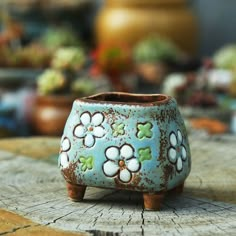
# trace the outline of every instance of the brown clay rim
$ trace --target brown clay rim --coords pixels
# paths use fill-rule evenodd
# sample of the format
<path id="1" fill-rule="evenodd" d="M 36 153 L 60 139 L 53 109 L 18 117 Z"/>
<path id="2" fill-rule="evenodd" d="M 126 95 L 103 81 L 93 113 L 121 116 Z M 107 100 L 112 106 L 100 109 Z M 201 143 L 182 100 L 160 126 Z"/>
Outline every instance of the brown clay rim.
<path id="1" fill-rule="evenodd" d="M 106 0 L 106 5 L 109 6 L 148 6 L 146 7 L 155 5 L 157 6 L 174 5 L 182 5 L 186 3 L 186 0 Z"/>
<path id="2" fill-rule="evenodd" d="M 167 103 L 171 98 L 172 97 L 162 94 L 134 94 L 130 93 L 114 92 L 109 92 L 105 93 L 101 93 L 91 96 L 77 99 L 77 101 L 82 102 L 90 103 L 107 104 L 112 104 L 117 105 L 115 104 L 124 105 L 128 105 L 149 106 L 153 106 Z"/>

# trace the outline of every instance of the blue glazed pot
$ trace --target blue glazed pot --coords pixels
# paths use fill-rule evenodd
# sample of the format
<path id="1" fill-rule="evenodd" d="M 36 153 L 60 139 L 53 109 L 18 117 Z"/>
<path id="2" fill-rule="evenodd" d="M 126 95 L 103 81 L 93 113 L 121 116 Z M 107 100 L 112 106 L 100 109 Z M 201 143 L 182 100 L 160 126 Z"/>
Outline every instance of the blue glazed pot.
<path id="1" fill-rule="evenodd" d="M 61 140 L 61 147 L 59 159 L 59 166 L 64 177 L 67 182 L 68 192 L 71 199 L 80 202 L 83 198 L 86 186 L 91 186 L 139 191 L 144 192 L 144 204 L 146 209 L 159 209 L 161 200 L 166 192 L 170 190 L 182 191 L 184 182 L 190 172 L 191 164 L 190 150 L 186 131 L 183 120 L 177 107 L 176 101 L 171 97 L 164 95 L 148 95 L 121 93 L 105 93 L 75 100 L 73 105 L 72 110 L 66 123 L 63 136 Z"/>

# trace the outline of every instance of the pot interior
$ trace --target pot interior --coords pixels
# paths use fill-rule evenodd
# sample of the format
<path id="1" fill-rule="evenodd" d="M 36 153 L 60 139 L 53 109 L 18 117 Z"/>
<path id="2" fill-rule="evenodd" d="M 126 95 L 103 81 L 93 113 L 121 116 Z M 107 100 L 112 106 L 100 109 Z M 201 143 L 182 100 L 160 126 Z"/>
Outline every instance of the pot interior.
<path id="1" fill-rule="evenodd" d="M 169 97 L 167 95 L 161 94 L 152 95 L 144 94 L 138 94 L 120 93 L 104 93 L 100 94 L 88 97 L 86 99 L 94 101 L 103 102 L 119 103 L 130 104 L 143 104 L 150 105 L 155 104 L 162 103 L 167 101 Z"/>

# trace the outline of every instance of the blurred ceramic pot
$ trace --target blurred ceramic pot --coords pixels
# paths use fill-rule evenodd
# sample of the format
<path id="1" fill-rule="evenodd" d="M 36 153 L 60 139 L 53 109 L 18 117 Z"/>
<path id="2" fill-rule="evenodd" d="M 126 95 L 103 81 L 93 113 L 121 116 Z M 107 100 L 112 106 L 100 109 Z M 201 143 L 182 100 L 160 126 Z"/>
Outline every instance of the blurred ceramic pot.
<path id="1" fill-rule="evenodd" d="M 33 129 L 36 134 L 54 136 L 58 136 L 62 135 L 65 123 L 67 118 L 69 114 L 73 103 L 74 97 L 70 96 L 56 95 L 49 95 L 45 96 L 37 96 L 36 98 L 33 115 L 32 116 L 32 121 Z"/>
<path id="2" fill-rule="evenodd" d="M 151 95 L 120 93 L 105 93 L 75 100 L 71 112 L 67 121 L 61 141 L 61 147 L 58 162 L 62 173 L 67 183 L 69 197 L 75 201 L 82 201 L 86 186 L 91 186 L 138 191 L 142 192 L 144 197 L 144 205 L 146 209 L 158 210 L 162 199 L 167 191 L 174 190 L 178 192 L 183 190 L 184 181 L 190 173 L 191 161 L 189 145 L 186 130 L 175 100 L 169 96 L 163 95 Z"/>
<path id="3" fill-rule="evenodd" d="M 196 19 L 192 13 L 188 8 L 185 0 L 128 0 L 106 0 L 104 6 L 97 17 L 96 26 L 96 35 L 98 44 L 103 45 L 112 42 L 125 42 L 127 45 L 134 46 L 136 42 L 153 33 L 158 34 L 167 38 L 174 42 L 177 46 L 185 52 L 191 55 L 195 53 L 197 49 L 197 41 L 198 36 Z"/>

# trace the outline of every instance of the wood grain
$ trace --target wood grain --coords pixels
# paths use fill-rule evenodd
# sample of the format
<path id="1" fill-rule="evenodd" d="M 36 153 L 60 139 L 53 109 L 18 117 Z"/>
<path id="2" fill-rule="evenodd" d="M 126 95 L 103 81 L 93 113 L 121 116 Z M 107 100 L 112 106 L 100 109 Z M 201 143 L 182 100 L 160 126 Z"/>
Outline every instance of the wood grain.
<path id="1" fill-rule="evenodd" d="M 60 174 L 56 164 L 41 160 L 37 160 L 2 151 L 0 153 L 0 208 L 14 212 L 27 218 L 38 224 L 64 230 L 80 233 L 88 233 L 92 235 L 235 235 L 236 229 L 236 165 L 235 138 L 229 137 L 190 136 L 192 155 L 192 171 L 186 183 L 183 195 L 177 196 L 169 194 L 164 200 L 160 212 L 144 211 L 141 193 L 93 188 L 88 188 L 83 202 L 73 203 L 67 197 L 65 183 Z M 0 225 L 0 235 L 4 235 L 8 231 L 5 232 Z M 37 145 L 46 151 L 45 147 L 39 141 Z M 59 140 L 53 140 L 54 145 Z"/>
<path id="2" fill-rule="evenodd" d="M 33 222 L 18 215 L 14 213 L 3 210 L 0 210 L 0 235 L 5 235 L 24 236 L 28 236 L 32 235 L 37 236 L 54 236 L 52 235 L 61 236 L 79 236 L 80 234 L 73 234 L 70 232 L 65 232 L 49 228 Z"/>

